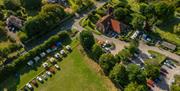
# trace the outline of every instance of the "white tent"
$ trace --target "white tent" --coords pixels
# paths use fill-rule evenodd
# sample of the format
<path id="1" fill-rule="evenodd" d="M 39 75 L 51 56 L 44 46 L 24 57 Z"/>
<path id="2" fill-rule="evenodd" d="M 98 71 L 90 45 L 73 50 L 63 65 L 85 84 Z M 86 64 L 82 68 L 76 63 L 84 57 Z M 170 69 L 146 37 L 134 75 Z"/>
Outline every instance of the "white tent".
<path id="1" fill-rule="evenodd" d="M 29 60 L 27 64 L 30 66 L 31 66 L 35 63 L 31 60 L 30 61 Z"/>
<path id="2" fill-rule="evenodd" d="M 35 62 L 37 62 L 41 59 L 39 58 L 41 57 L 37 56 L 34 58 Z"/>
<path id="3" fill-rule="evenodd" d="M 44 53 L 43 51 L 40 55 L 41 57 L 45 57 L 46 55 L 45 51 Z"/>

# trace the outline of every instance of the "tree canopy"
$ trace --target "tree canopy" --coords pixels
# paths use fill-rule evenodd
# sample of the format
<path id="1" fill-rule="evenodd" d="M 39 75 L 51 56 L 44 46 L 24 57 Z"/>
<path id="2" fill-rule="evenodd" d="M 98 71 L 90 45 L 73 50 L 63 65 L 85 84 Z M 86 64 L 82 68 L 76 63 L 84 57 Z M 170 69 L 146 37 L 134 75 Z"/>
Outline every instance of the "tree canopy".
<path id="1" fill-rule="evenodd" d="M 132 82 L 126 86 L 124 90 L 125 91 L 148 91 L 147 87 L 144 85 L 140 85 L 136 83 Z"/>
<path id="2" fill-rule="evenodd" d="M 29 38 L 33 37 L 33 36 L 41 33 L 46 32 L 50 30 L 56 26 L 56 24 L 60 22 L 67 14 L 64 11 L 60 5 L 54 4 L 47 4 L 42 7 L 42 11 L 39 12 L 39 14 L 27 20 L 24 25 L 23 29 L 25 33 L 26 33 Z"/>
<path id="3" fill-rule="evenodd" d="M 134 29 L 136 29 L 143 30 L 144 28 L 144 23 L 146 19 L 145 17 L 139 14 L 135 14 L 132 16 L 134 16 L 131 23 Z"/>
<path id="4" fill-rule="evenodd" d="M 159 77 L 160 75 L 160 70 L 159 65 L 155 63 L 150 61 L 146 61 L 145 64 L 145 73 L 147 77 L 148 78 L 153 79 L 153 80 Z M 154 60 L 153 59 L 153 61 L 154 61 Z"/>
<path id="5" fill-rule="evenodd" d="M 82 46 L 85 50 L 87 50 L 91 51 L 92 48 L 95 43 L 95 40 L 93 34 L 89 31 L 84 30 L 84 32 L 83 30 L 80 34 L 80 42 Z"/>
<path id="6" fill-rule="evenodd" d="M 146 82 L 146 78 L 145 74 L 140 68 L 140 67 L 135 64 L 129 64 L 127 67 L 128 77 L 130 82 L 137 82 L 139 84 L 145 84 Z"/>
<path id="7" fill-rule="evenodd" d="M 109 73 L 111 71 L 109 70 L 113 70 L 112 69 L 116 63 L 116 61 L 115 57 L 111 54 L 107 53 L 109 54 L 105 54 L 101 55 L 100 60 L 99 58 L 99 63 L 102 68 L 103 69 L 105 73 Z"/>
<path id="8" fill-rule="evenodd" d="M 98 44 L 94 44 L 92 48 L 92 53 L 93 57 L 97 60 L 99 60 L 100 56 L 103 54 L 103 50 L 102 49 Z"/>
<path id="9" fill-rule="evenodd" d="M 42 0 L 20 0 L 21 4 L 25 9 L 29 10 L 40 9 Z"/>
<path id="10" fill-rule="evenodd" d="M 21 7 L 20 6 L 20 5 L 18 0 L 4 0 L 2 1 L 5 8 L 9 10 L 16 10 Z"/>
<path id="11" fill-rule="evenodd" d="M 121 64 L 116 64 L 110 72 L 109 77 L 117 83 L 118 83 L 122 86 L 128 85 L 127 84 L 129 81 L 128 80 L 126 68 Z"/>

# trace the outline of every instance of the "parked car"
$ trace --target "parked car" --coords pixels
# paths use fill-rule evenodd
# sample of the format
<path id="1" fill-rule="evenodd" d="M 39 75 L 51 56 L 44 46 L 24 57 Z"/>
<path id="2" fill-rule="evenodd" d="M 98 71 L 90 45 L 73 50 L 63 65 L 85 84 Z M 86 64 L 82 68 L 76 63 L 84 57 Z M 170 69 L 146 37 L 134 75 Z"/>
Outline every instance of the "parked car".
<path id="1" fill-rule="evenodd" d="M 160 70 L 165 73 L 168 74 L 168 71 L 166 69 L 162 68 Z"/>
<path id="2" fill-rule="evenodd" d="M 59 70 L 60 69 L 59 65 L 55 64 L 55 66 L 54 64 L 55 68 Z"/>
<path id="3" fill-rule="evenodd" d="M 164 65 L 171 69 L 172 69 L 172 66 L 166 62 L 164 62 Z"/>
<path id="4" fill-rule="evenodd" d="M 46 69 L 48 68 L 48 64 L 49 63 L 45 62 L 41 65 Z"/>
<path id="5" fill-rule="evenodd" d="M 46 73 L 48 76 L 52 76 L 52 73 L 50 71 L 46 71 Z"/>
<path id="6" fill-rule="evenodd" d="M 36 80 L 32 80 L 31 83 L 36 87 L 38 87 L 38 82 L 37 84 Z"/>
<path id="7" fill-rule="evenodd" d="M 166 60 L 165 62 L 171 65 L 171 66 L 176 67 L 172 62 L 172 60 Z"/>
<path id="8" fill-rule="evenodd" d="M 166 74 L 164 72 L 160 71 L 160 74 L 165 77 L 166 77 Z"/>
<path id="9" fill-rule="evenodd" d="M 53 68 L 49 68 L 49 71 L 54 74 L 55 74 L 55 69 Z"/>
<path id="10" fill-rule="evenodd" d="M 52 56 L 49 60 L 52 64 L 56 64 L 57 63 L 55 58 L 53 57 Z"/>
<path id="11" fill-rule="evenodd" d="M 26 85 L 28 88 L 32 90 L 33 88 L 31 84 L 29 83 L 26 84 Z"/>
<path id="12" fill-rule="evenodd" d="M 58 59 L 62 57 L 59 55 L 61 54 L 57 53 L 53 56 Z"/>
<path id="13" fill-rule="evenodd" d="M 43 79 L 42 78 L 38 76 L 36 79 L 40 82 L 43 83 Z"/>
<path id="14" fill-rule="evenodd" d="M 47 80 L 48 79 L 47 74 L 43 74 L 42 77 L 43 79 Z"/>
<path id="15" fill-rule="evenodd" d="M 161 81 L 161 79 L 159 77 L 155 79 L 154 82 L 157 83 Z"/>
<path id="16" fill-rule="evenodd" d="M 70 52 L 72 51 L 72 49 L 70 45 L 68 45 L 65 47 L 66 49 L 67 50 Z"/>
<path id="17" fill-rule="evenodd" d="M 66 56 L 66 54 L 64 50 L 61 50 L 60 53 L 61 55 Z"/>
<path id="18" fill-rule="evenodd" d="M 28 87 L 26 85 L 23 89 L 23 91 L 28 91 Z"/>

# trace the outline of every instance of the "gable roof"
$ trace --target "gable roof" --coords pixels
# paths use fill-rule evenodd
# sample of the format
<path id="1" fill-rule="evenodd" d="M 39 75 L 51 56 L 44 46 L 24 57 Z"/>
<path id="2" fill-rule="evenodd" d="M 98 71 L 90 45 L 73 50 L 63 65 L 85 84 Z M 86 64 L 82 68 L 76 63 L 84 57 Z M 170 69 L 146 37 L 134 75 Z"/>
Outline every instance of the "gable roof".
<path id="1" fill-rule="evenodd" d="M 114 19 L 111 19 L 111 25 L 114 31 L 118 33 L 122 32 L 121 31 L 121 27 L 120 25 L 121 23 L 120 22 Z"/>
<path id="2" fill-rule="evenodd" d="M 108 23 L 111 18 L 111 15 L 109 14 L 107 15 L 102 17 L 97 23 L 98 25 L 100 23 L 104 25 L 107 24 L 107 21 Z"/>

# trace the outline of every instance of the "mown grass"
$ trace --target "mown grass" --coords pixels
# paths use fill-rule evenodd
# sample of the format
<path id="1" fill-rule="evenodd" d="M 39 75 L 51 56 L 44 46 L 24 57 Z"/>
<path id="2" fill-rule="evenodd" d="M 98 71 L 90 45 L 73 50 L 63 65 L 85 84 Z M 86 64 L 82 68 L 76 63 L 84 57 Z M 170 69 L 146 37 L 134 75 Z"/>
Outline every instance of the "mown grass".
<path id="1" fill-rule="evenodd" d="M 170 33 L 172 32 L 165 31 L 158 29 L 157 28 L 156 33 L 157 33 L 161 36 L 160 37 L 175 44 L 180 46 L 180 36 L 176 34 Z"/>
<path id="2" fill-rule="evenodd" d="M 166 58 L 166 56 L 162 54 L 155 51 L 150 50 L 148 51 L 151 55 L 155 56 L 155 58 L 149 59 L 147 60 L 149 61 L 153 60 L 151 61 L 157 61 L 158 64 L 161 64 Z"/>
<path id="3" fill-rule="evenodd" d="M 76 38 L 71 44 L 75 48 L 71 54 L 68 54 L 68 57 L 65 58 L 61 61 L 63 62 L 58 62 L 58 65 L 60 65 L 61 69 L 60 71 L 56 72 L 56 74 L 51 77 L 53 78 L 49 78 L 44 84 L 39 83 L 39 87 L 34 89 L 36 90 L 34 91 L 60 91 L 58 90 L 65 91 L 107 91 L 107 89 L 105 85 L 104 84 L 104 80 L 100 76 L 96 74 L 96 72 L 92 70 L 88 64 L 86 63 L 86 59 L 87 59 L 79 50 L 76 46 L 80 44 L 79 43 Z M 24 73 L 18 77 L 20 78 L 13 76 L 9 78 L 5 82 L 1 82 L 0 85 L 0 91 L 4 89 L 6 89 L 9 91 L 16 91 L 23 87 L 24 85 L 35 77 L 45 69 L 41 66 L 40 66 L 35 69 L 31 69 L 30 71 L 26 72 L 22 72 L 29 68 L 24 67 L 26 68 L 20 70 L 19 73 Z M 46 60 L 45 58 L 44 60 Z"/>
<path id="4" fill-rule="evenodd" d="M 81 53 L 78 49 L 75 49 L 67 58 L 60 63 L 59 64 L 61 68 L 61 70 L 59 71 L 51 78 L 46 82 L 43 84 L 42 84 L 37 88 L 35 88 L 35 91 L 107 91 L 106 87 L 104 84 L 103 79 L 98 76 L 90 67 L 89 69 L 87 62 L 86 64 L 86 59 Z"/>

